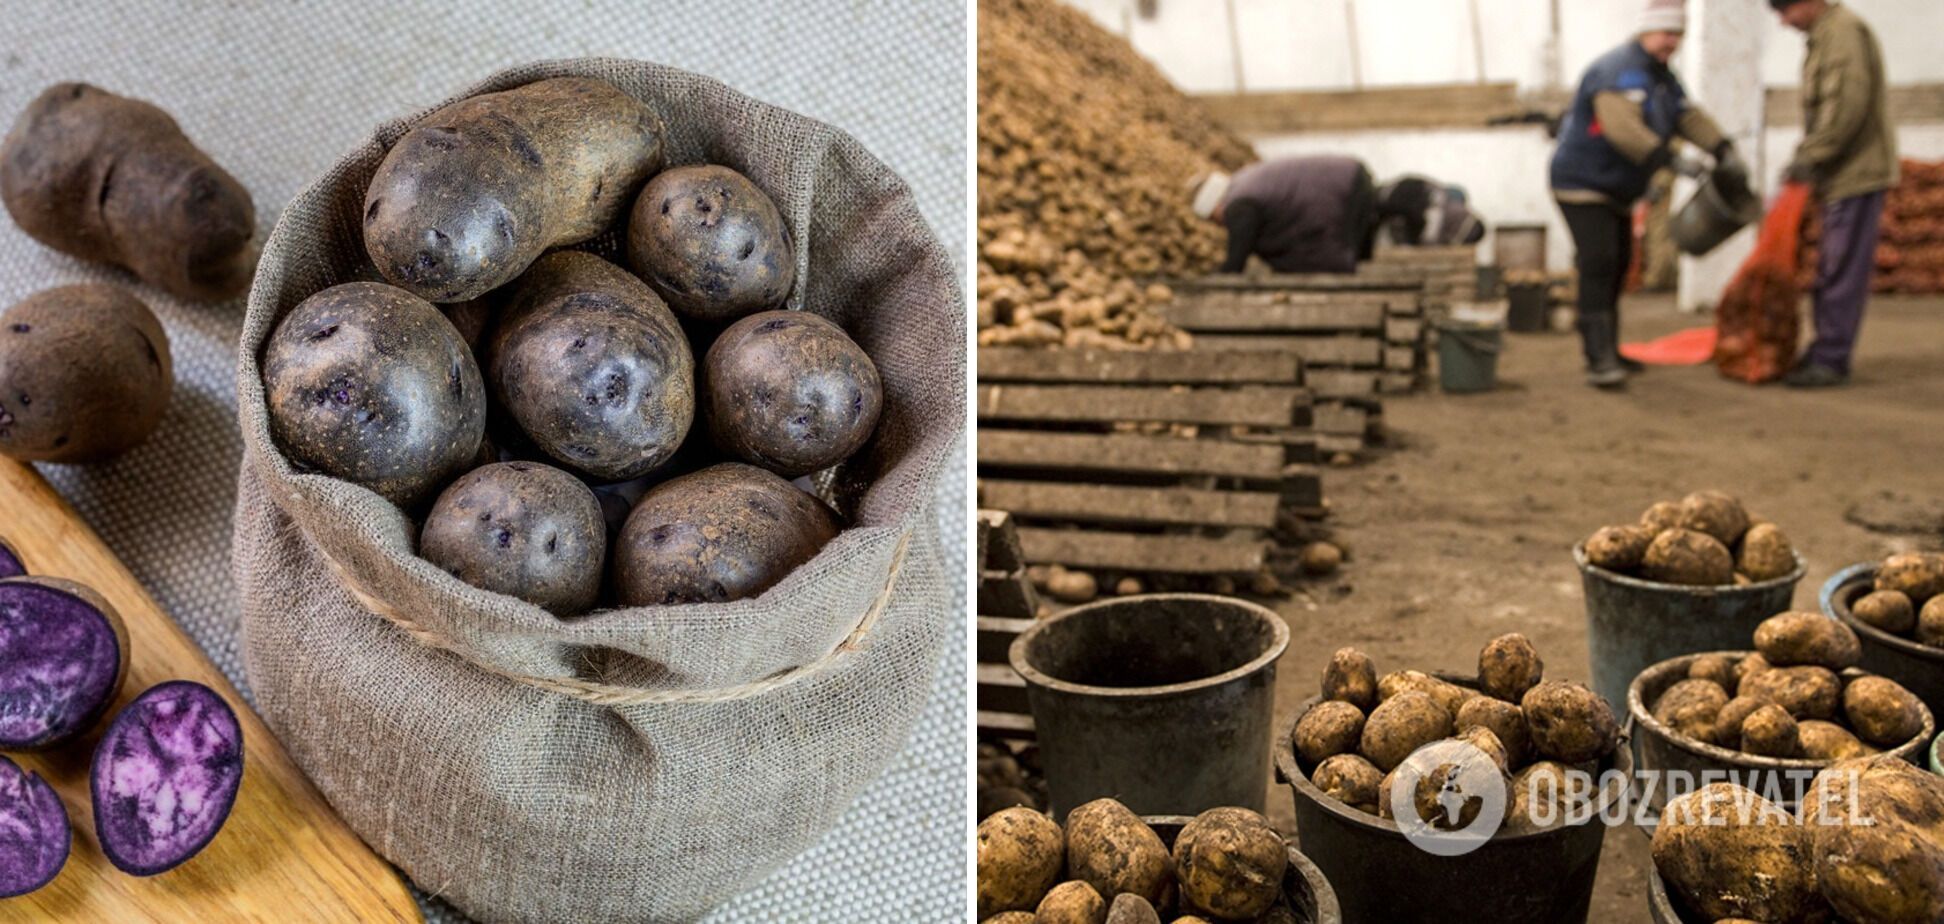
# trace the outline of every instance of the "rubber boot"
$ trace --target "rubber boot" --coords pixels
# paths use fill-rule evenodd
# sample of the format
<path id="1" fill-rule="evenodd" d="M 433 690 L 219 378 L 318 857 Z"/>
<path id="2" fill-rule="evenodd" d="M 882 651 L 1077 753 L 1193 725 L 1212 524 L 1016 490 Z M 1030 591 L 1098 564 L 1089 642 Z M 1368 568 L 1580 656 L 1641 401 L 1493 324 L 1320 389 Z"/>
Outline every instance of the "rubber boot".
<path id="1" fill-rule="evenodd" d="M 1617 312 L 1597 315 L 1582 315 L 1579 324 L 1587 366 L 1587 381 L 1591 386 L 1606 389 L 1623 387 L 1629 374 L 1621 363 L 1617 350 Z"/>

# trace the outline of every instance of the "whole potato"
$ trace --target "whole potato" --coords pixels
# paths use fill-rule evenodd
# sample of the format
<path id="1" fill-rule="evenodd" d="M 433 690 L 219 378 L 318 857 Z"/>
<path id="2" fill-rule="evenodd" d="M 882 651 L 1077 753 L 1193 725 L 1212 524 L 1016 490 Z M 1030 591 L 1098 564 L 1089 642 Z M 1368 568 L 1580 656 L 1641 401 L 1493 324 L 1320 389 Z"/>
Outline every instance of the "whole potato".
<path id="1" fill-rule="evenodd" d="M 401 289 L 377 283 L 355 282 L 330 287 L 305 299 L 281 319 L 265 347 L 262 368 L 272 436 L 292 459 L 372 490 L 396 504 L 407 508 L 426 498 L 475 459 L 485 431 L 486 395 L 475 360 L 451 324 L 429 303 Z"/>
<path id="2" fill-rule="evenodd" d="M 1432 767 L 1417 778 L 1412 795 L 1414 818 L 1441 830 L 1456 830 L 1470 826 L 1483 809 L 1482 794 L 1469 789 L 1465 792 L 1456 818 L 1451 816 L 1446 788 L 1462 769 L 1456 762 L 1445 762 Z M 1488 729 L 1474 728 L 1467 731 L 1461 740 L 1482 750 L 1497 763 L 1503 755 L 1503 750 Z M 1510 805 L 1509 779 L 1500 763 L 1498 781 L 1500 786 L 1506 787 L 1506 804 Z M 1396 770 L 1383 783 L 1385 794 L 1395 798 L 1389 791 L 1395 784 Z M 1381 799 L 1380 810 L 1388 814 L 1393 808 L 1388 799 Z"/>
<path id="3" fill-rule="evenodd" d="M 766 470 L 736 463 L 724 463 L 656 485 L 634 506 L 617 540 L 613 564 L 615 592 L 622 605 L 637 606 L 737 600 L 758 595 L 814 556 L 838 531 L 834 515 L 822 502 Z"/>
<path id="4" fill-rule="evenodd" d="M 1649 580 L 1663 583 L 1690 586 L 1718 586 L 1732 584 L 1734 572 L 1734 562 L 1726 546 L 1709 534 L 1683 528 L 1675 528 L 1660 533 L 1650 545 L 1643 559 L 1642 576 Z"/>
<path id="5" fill-rule="evenodd" d="M 1811 831 L 1786 810 L 1733 783 L 1714 783 L 1669 800 L 1652 835 L 1651 852 L 1655 867 L 1674 894 L 1705 921 L 1739 917 L 1763 921 L 1811 921 L 1826 913 L 1811 864 L 1813 857 Z"/>
<path id="6" fill-rule="evenodd" d="M 1322 695 L 1325 699 L 1347 702 L 1366 712 L 1377 704 L 1377 681 L 1373 662 L 1368 655 L 1354 648 L 1339 648 L 1333 655 L 1322 680 Z"/>
<path id="7" fill-rule="evenodd" d="M 523 599 L 559 616 L 572 616 L 592 607 L 598 595 L 605 563 L 606 533 L 601 506 L 590 489 L 576 477 L 554 468 L 529 461 L 484 465 L 459 478 L 440 495 L 421 528 L 419 553 L 427 560 L 473 586 Z"/>
<path id="8" fill-rule="evenodd" d="M 1896 757 L 1882 756 L 1840 762 L 1818 775 L 1803 803 L 1804 827 L 1812 836 L 1814 875 L 1822 893 L 1844 920 L 1860 922 L 1933 922 L 1944 920 L 1944 778 L 1917 768 Z"/>
<path id="9" fill-rule="evenodd" d="M 80 463 L 109 460 L 143 443 L 160 426 L 174 386 L 167 334 L 147 306 L 123 289 L 102 283 L 56 287 L 36 293 L 0 313 L 0 453 L 17 460 Z"/>
<path id="10" fill-rule="evenodd" d="M 1107 903 L 1093 887 L 1082 881 L 1069 881 L 1054 887 L 1039 904 L 1035 912 L 1035 924 L 1104 924 L 1107 918 Z"/>
<path id="11" fill-rule="evenodd" d="M 1828 669 L 1817 665 L 1802 665 L 1789 667 L 1777 667 L 1744 676 L 1736 695 L 1759 697 L 1782 706 L 1796 719 L 1833 719 L 1836 715 L 1842 685 L 1836 674 Z"/>
<path id="12" fill-rule="evenodd" d="M 1114 898 L 1110 906 L 1107 918 L 1107 924 L 1162 924 L 1154 904 L 1141 896 L 1130 893 L 1122 893 Z"/>
<path id="13" fill-rule="evenodd" d="M 1359 751 L 1380 769 L 1388 772 L 1423 745 L 1451 736 L 1453 729 L 1452 713 L 1425 692 L 1405 691 L 1382 701 L 1365 722 L 1360 741 Z"/>
<path id="14" fill-rule="evenodd" d="M 987 818 L 977 826 L 976 884 L 978 915 L 982 919 L 1007 911 L 1023 911 L 1033 909 L 1058 880 L 1064 862 L 1065 848 L 1061 829 L 1049 817 L 1037 811 L 1023 807 L 1003 810 Z"/>
<path id="15" fill-rule="evenodd" d="M 1689 494 L 1680 502 L 1680 514 L 1676 524 L 1680 528 L 1703 533 L 1712 537 L 1725 547 L 1733 547 L 1750 526 L 1750 519 L 1745 509 L 1737 499 L 1723 492 L 1712 490 L 1704 490 Z"/>
<path id="16" fill-rule="evenodd" d="M 1340 754 L 1356 752 L 1362 735 L 1365 722 L 1363 711 L 1346 701 L 1324 700 L 1307 710 L 1297 723 L 1294 733 L 1295 749 L 1304 766 L 1314 767 L 1325 759 Z"/>
<path id="17" fill-rule="evenodd" d="M 1859 621 L 1894 635 L 1907 636 L 1912 634 L 1917 624 L 1917 611 L 1908 596 L 1899 591 L 1883 590 L 1869 593 L 1858 599 L 1851 607 L 1851 612 Z"/>
<path id="18" fill-rule="evenodd" d="M 1261 815 L 1243 808 L 1221 807 L 1207 810 L 1183 827 L 1174 844 L 1173 861 L 1183 906 L 1220 920 L 1251 920 L 1267 912 L 1279 896 L 1288 859 L 1286 843 Z"/>
<path id="19" fill-rule="evenodd" d="M 543 256 L 511 285 L 489 345 L 486 372 L 498 405 L 538 449 L 562 464 L 605 481 L 626 481 L 649 473 L 670 460 L 688 432 L 695 410 L 694 365 L 688 342 L 677 321 L 649 288 L 620 268 L 586 252 L 562 251 Z"/>
<path id="20" fill-rule="evenodd" d="M 1466 701 L 1460 709 L 1454 726 L 1461 734 L 1469 728 L 1483 728 L 1491 731 L 1504 748 L 1509 768 L 1515 769 L 1523 766 L 1531 760 L 1531 744 L 1523 713 L 1519 706 L 1493 697 L 1479 696 Z"/>
<path id="21" fill-rule="evenodd" d="M 254 269 L 255 209 L 248 190 L 195 145 L 168 114 L 156 106 L 80 83 L 57 83 L 30 102 L 0 145 L 0 200 L 23 232 L 42 244 L 75 257 L 120 265 L 145 281 L 186 300 L 230 299 L 247 289 Z"/>
<path id="22" fill-rule="evenodd" d="M 725 166 L 691 165 L 667 169 L 648 182 L 634 202 L 627 234 L 628 264 L 683 316 L 721 324 L 783 303 L 795 282 L 795 256 L 789 232 L 775 203 L 747 177 Z"/>
<path id="23" fill-rule="evenodd" d="M 1540 756 L 1570 764 L 1602 759 L 1612 752 L 1618 740 L 1619 728 L 1609 705 L 1597 694 L 1583 685 L 1562 681 L 1545 681 L 1527 691 L 1520 703 L 1534 750 Z"/>
<path id="24" fill-rule="evenodd" d="M 704 362 L 710 428 L 716 444 L 743 461 L 769 468 L 786 477 L 796 477 L 827 468 L 851 456 L 868 440 L 876 426 L 883 404 L 881 380 L 871 359 L 840 327 L 817 315 L 798 311 L 768 311 L 747 316 L 725 330 L 708 350 Z"/>
<path id="25" fill-rule="evenodd" d="M 393 144 L 371 179 L 364 199 L 363 237 L 371 261 L 388 281 L 429 301 L 448 302 L 471 300 L 516 278 L 547 250 L 591 239 L 614 224 L 625 206 L 664 160 L 665 129 L 655 112 L 605 81 L 582 77 L 559 77 L 456 101 L 426 116 Z"/>
<path id="26" fill-rule="evenodd" d="M 1736 555 L 1736 570 L 1756 582 L 1778 579 L 1793 573 L 1796 567 L 1795 552 L 1785 534 L 1773 524 L 1763 523 L 1750 526 L 1742 538 Z"/>
<path id="27" fill-rule="evenodd" d="M 1483 726 L 1472 726 L 1458 731 L 1451 740 L 1462 742 L 1484 753 L 1492 759 L 1501 773 L 1509 775 L 1511 768 L 1508 749 L 1495 733 Z"/>
<path id="28" fill-rule="evenodd" d="M 1695 658 L 1690 664 L 1687 676 L 1691 678 L 1711 680 L 1725 690 L 1732 690 L 1738 683 L 1734 659 L 1721 655 L 1704 655 Z"/>
<path id="29" fill-rule="evenodd" d="M 1853 630 L 1841 622 L 1818 613 L 1800 612 L 1785 612 L 1770 617 L 1759 624 L 1754 634 L 1754 642 L 1759 652 L 1769 664 L 1778 667 L 1817 665 L 1836 671 L 1859 665 L 1861 658 L 1861 645 Z"/>
<path id="30" fill-rule="evenodd" d="M 1139 896 L 1152 905 L 1160 906 L 1174 880 L 1168 850 L 1158 835 L 1120 802 L 1105 797 L 1082 805 L 1069 812 L 1066 826 L 1070 877 L 1088 884 L 1105 899 L 1126 893 Z"/>
<path id="31" fill-rule="evenodd" d="M 1477 691 L 1449 682 L 1415 670 L 1401 670 L 1384 675 L 1379 679 L 1377 699 L 1380 704 L 1403 692 L 1414 691 L 1425 693 L 1449 712 L 1454 721 L 1458 710 L 1466 700 L 1482 695 Z"/>
<path id="32" fill-rule="evenodd" d="M 1720 707 L 1713 720 L 1714 744 L 1733 750 L 1741 749 L 1744 724 L 1749 716 L 1771 702 L 1759 696 L 1735 696 Z"/>
<path id="33" fill-rule="evenodd" d="M 1922 644 L 1933 647 L 1944 647 L 1944 595 L 1936 595 L 1925 603 L 1919 615 L 1915 635 L 1916 640 Z"/>
<path id="34" fill-rule="evenodd" d="M 983 919 L 979 924 L 1036 924 L 1037 918 L 1032 912 L 1022 911 L 1008 911 Z"/>
<path id="35" fill-rule="evenodd" d="M 1921 608 L 1932 598 L 1944 593 L 1944 553 L 1932 552 L 1910 552 L 1889 556 L 1876 571 L 1874 590 L 1894 590 L 1904 593 L 1915 607 Z"/>
<path id="36" fill-rule="evenodd" d="M 1679 681 L 1667 689 L 1654 704 L 1653 716 L 1680 734 L 1705 742 L 1712 742 L 1717 738 L 1716 723 L 1719 713 L 1729 700 L 1728 692 L 1711 680 L 1691 678 Z"/>
<path id="37" fill-rule="evenodd" d="M 1925 708 L 1919 699 L 1903 686 L 1885 677 L 1871 675 L 1858 677 L 1849 681 L 1842 694 L 1843 712 L 1849 726 L 1860 739 L 1878 747 L 1893 748 L 1904 745 L 1923 732 Z"/>
<path id="38" fill-rule="evenodd" d="M 1773 667 L 1756 651 L 1746 655 L 1736 662 L 1734 670 L 1735 684 L 1727 688 L 1732 691 L 1738 690 L 1740 682 L 1750 674 L 1767 670 Z"/>
<path id="39" fill-rule="evenodd" d="M 1356 753 L 1345 753 L 1330 757 L 1317 764 L 1310 775 L 1311 783 L 1331 797 L 1355 808 L 1375 814 L 1379 800 L 1378 788 L 1383 779 L 1383 773 L 1367 759 Z"/>
<path id="40" fill-rule="evenodd" d="M 1510 797 L 1507 804 L 1506 823 L 1516 831 L 1554 827 L 1584 817 L 1590 813 L 1597 793 L 1597 783 L 1591 775 L 1555 761 L 1538 761 L 1513 774 L 1509 785 Z"/>
<path id="41" fill-rule="evenodd" d="M 1681 518 L 1681 504 L 1673 501 L 1659 501 L 1651 505 L 1642 515 L 1640 524 L 1648 529 L 1653 535 L 1678 526 Z"/>
<path id="42" fill-rule="evenodd" d="M 1525 693 L 1543 679 L 1543 662 L 1529 639 L 1521 633 L 1509 633 L 1493 639 L 1482 648 L 1478 660 L 1479 688 L 1487 695 L 1510 702 L 1517 702 Z"/>
<path id="43" fill-rule="evenodd" d="M 1782 706 L 1768 703 L 1749 715 L 1742 724 L 1740 749 L 1748 754 L 1778 758 L 1797 758 L 1803 755 L 1804 749 L 1800 736 L 1798 724 Z"/>
<path id="44" fill-rule="evenodd" d="M 1817 760 L 1840 760 L 1876 754 L 1876 749 L 1869 747 L 1848 730 L 1835 723 L 1821 720 L 1803 720 L 1797 723 L 1804 757 Z"/>
<path id="45" fill-rule="evenodd" d="M 1621 573 L 1631 573 L 1641 566 L 1646 550 L 1658 532 L 1643 525 L 1604 526 L 1585 541 L 1584 550 L 1588 562 L 1598 567 Z"/>

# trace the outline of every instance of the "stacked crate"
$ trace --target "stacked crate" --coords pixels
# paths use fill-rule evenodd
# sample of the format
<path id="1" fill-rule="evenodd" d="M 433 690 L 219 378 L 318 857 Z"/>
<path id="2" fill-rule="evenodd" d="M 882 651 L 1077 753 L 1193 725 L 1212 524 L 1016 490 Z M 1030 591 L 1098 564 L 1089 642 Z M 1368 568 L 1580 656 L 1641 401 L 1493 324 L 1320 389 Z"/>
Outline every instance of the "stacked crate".
<path id="1" fill-rule="evenodd" d="M 1026 562 L 1010 513 L 981 508 L 977 516 L 976 558 L 979 574 L 975 627 L 977 725 L 981 733 L 1002 738 L 1032 738 L 1033 726 L 1023 681 L 1010 665 L 1008 651 L 1013 640 L 1031 626 L 1039 607 L 1037 594 L 1026 573 Z"/>

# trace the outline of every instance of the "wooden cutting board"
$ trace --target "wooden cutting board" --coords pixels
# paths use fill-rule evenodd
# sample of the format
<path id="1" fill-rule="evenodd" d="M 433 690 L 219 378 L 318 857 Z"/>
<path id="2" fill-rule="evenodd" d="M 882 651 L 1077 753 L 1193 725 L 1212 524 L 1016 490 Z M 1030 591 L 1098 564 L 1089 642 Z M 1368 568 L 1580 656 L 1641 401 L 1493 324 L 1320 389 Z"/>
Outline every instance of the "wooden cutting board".
<path id="1" fill-rule="evenodd" d="M 130 651 L 129 672 L 108 717 L 151 685 L 174 678 L 199 681 L 226 697 L 242 724 L 245 749 L 243 782 L 228 821 L 212 842 L 191 860 L 163 874 L 140 879 L 120 872 L 102 855 L 94 830 L 87 778 L 92 754 L 106 720 L 85 736 L 50 752 L 8 755 L 50 782 L 62 797 L 73 829 L 72 850 L 65 867 L 50 884 L 28 895 L 0 900 L 0 920 L 116 922 L 317 921 L 404 922 L 423 918 L 397 873 L 343 824 L 266 727 L 194 642 L 163 612 L 120 561 L 39 474 L 26 464 L 0 457 L 0 531 L 31 573 L 72 579 L 92 587 L 109 601 L 127 626 Z"/>

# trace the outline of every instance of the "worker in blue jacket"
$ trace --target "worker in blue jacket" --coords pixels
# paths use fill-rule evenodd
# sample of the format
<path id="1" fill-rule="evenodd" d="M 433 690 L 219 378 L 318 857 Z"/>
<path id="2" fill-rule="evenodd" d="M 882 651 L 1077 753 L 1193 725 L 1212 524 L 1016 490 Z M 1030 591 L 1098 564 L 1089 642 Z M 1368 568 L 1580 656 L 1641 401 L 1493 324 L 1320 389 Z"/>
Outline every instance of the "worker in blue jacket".
<path id="1" fill-rule="evenodd" d="M 1676 153 L 1676 137 L 1712 155 L 1717 183 L 1746 184 L 1747 168 L 1717 124 L 1688 98 L 1668 63 L 1681 44 L 1687 22 L 1682 0 L 1650 0 L 1640 18 L 1636 37 L 1594 61 L 1585 73 L 1564 120 L 1550 170 L 1551 187 L 1573 238 L 1578 276 L 1578 320 L 1590 385 L 1618 389 L 1640 365 L 1619 356 L 1618 301 L 1632 255 L 1632 205 L 1645 194 L 1655 173 L 1667 166 L 1694 178 L 1706 173 L 1706 166 L 1692 154 Z"/>

